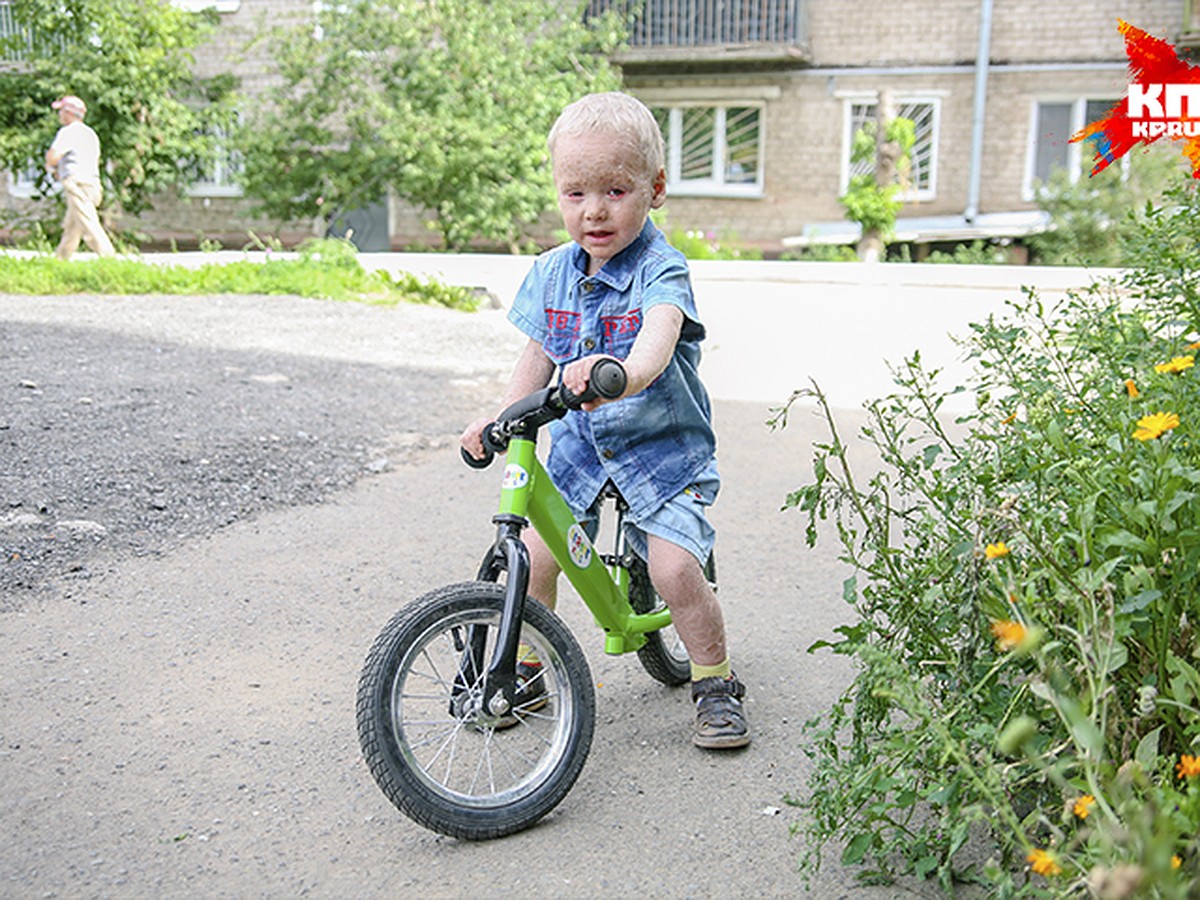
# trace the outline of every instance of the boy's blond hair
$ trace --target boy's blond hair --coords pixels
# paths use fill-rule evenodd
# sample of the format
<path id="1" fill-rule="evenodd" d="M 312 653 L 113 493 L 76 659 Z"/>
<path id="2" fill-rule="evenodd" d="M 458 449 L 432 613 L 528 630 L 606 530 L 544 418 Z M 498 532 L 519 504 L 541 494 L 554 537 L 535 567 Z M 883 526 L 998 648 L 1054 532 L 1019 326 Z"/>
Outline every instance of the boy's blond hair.
<path id="1" fill-rule="evenodd" d="M 613 133 L 630 141 L 631 150 L 643 165 L 645 174 L 652 179 L 665 167 L 665 155 L 663 139 L 658 124 L 650 110 L 640 101 L 630 95 L 618 92 L 588 94 L 565 107 L 548 135 L 547 145 L 552 158 L 559 138 L 565 135 L 576 135 L 596 133 Z"/>

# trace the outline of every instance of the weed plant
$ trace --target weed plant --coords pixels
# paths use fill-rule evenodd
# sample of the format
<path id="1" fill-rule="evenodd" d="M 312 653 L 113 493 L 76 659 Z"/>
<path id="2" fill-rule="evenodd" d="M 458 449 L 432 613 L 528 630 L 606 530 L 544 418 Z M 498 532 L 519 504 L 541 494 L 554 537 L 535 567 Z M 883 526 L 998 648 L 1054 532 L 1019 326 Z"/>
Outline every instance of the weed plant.
<path id="1" fill-rule="evenodd" d="M 811 649 L 850 657 L 856 671 L 850 687 L 828 712 L 808 723 L 805 743 L 815 764 L 807 796 L 794 801 L 805 808 L 803 872 L 812 873 L 831 842 L 867 881 L 885 882 L 902 875 L 935 880 L 947 894 L 965 880 L 981 885 L 989 897 L 1077 896 L 1186 898 L 1200 896 L 1200 366 L 1200 201 L 1194 188 L 1171 191 L 1168 205 L 1148 209 L 1128 251 L 1139 264 L 1122 277 L 1048 305 L 1031 292 L 1012 302 L 1008 313 L 973 325 L 963 344 L 973 363 L 969 383 L 944 392 L 915 355 L 896 370 L 897 392 L 869 404 L 860 437 L 878 451 L 879 467 L 866 474 L 850 470 L 846 444 L 818 386 L 797 395 L 815 399 L 830 435 L 816 450 L 813 479 L 786 500 L 806 515 L 810 546 L 826 521 L 835 530 L 851 572 L 843 591 L 853 619 Z M 952 423 L 942 409 L 950 395 L 972 389 L 975 408 Z"/>
<path id="2" fill-rule="evenodd" d="M 712 231 L 687 230 L 673 229 L 669 235 L 669 243 L 691 260 L 760 260 L 762 256 L 761 251 L 745 246 L 731 233 L 718 234 Z"/>
<path id="3" fill-rule="evenodd" d="M 959 244 L 951 251 L 932 251 L 924 261 L 931 264 L 994 265 L 1009 264 L 1009 255 L 1005 244 L 979 240 L 975 240 L 968 244 Z"/>
<path id="4" fill-rule="evenodd" d="M 351 300 L 388 305 L 403 302 L 434 304 L 456 309 L 474 310 L 478 301 L 470 290 L 421 279 L 405 272 L 394 277 L 383 271 L 365 271 L 352 244 L 340 239 L 316 239 L 301 245 L 295 258 L 285 258 L 266 247 L 262 262 L 248 259 L 225 263 L 207 263 L 197 268 L 146 263 L 135 258 L 116 257 L 64 262 L 48 255 L 27 257 L 0 254 L 0 292 L 19 294 L 145 294 L 198 295 L 228 293 L 255 294 L 285 294 L 336 300 Z"/>

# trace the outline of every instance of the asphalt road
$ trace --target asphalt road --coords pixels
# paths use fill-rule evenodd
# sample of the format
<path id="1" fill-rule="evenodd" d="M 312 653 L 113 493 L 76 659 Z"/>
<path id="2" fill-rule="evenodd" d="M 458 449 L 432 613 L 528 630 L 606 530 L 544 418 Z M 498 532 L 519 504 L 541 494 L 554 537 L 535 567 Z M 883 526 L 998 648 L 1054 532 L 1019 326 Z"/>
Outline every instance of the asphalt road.
<path id="1" fill-rule="evenodd" d="M 802 722 L 829 706 L 849 677 L 841 661 L 805 649 L 846 619 L 839 595 L 844 572 L 831 541 L 807 551 L 800 516 L 779 511 L 785 495 L 805 481 L 819 422 L 801 410 L 782 433 L 766 428 L 769 403 L 717 402 L 717 423 L 724 488 L 715 508 L 722 597 L 738 672 L 747 684 L 754 743 L 744 752 L 715 755 L 691 747 L 689 698 L 649 680 L 633 658 L 609 658 L 581 603 L 568 596 L 559 607 L 585 647 L 597 687 L 598 723 L 589 761 L 571 794 L 537 828 L 503 840 L 476 845 L 435 836 L 401 817 L 375 787 L 357 750 L 353 699 L 361 662 L 376 632 L 400 605 L 433 587 L 471 577 L 489 540 L 499 473 L 470 471 L 458 461 L 454 436 L 499 387 L 520 343 L 496 312 L 467 315 L 420 307 L 390 309 L 287 298 L 36 298 L 0 296 L 0 762 L 0 894 L 11 897 L 434 897 L 535 895 L 643 897 L 792 896 L 875 898 L 917 895 L 911 887 L 861 888 L 831 858 L 807 890 L 795 870 L 803 846 L 789 834 L 804 814 L 784 799 L 803 795 L 807 770 Z"/>

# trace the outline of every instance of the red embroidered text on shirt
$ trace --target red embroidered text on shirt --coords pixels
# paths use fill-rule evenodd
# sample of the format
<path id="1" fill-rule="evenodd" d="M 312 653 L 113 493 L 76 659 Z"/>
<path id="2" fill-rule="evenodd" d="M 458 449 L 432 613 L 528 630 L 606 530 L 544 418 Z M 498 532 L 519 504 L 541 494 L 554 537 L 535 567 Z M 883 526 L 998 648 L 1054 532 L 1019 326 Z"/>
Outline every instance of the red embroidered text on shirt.
<path id="1" fill-rule="evenodd" d="M 557 310 L 546 308 L 547 328 L 553 332 L 561 332 L 578 333 L 580 314 L 576 312 Z"/>
<path id="2" fill-rule="evenodd" d="M 617 334 L 625 334 L 638 331 L 641 323 L 640 308 L 625 315 L 600 318 L 605 337 L 610 338 Z"/>

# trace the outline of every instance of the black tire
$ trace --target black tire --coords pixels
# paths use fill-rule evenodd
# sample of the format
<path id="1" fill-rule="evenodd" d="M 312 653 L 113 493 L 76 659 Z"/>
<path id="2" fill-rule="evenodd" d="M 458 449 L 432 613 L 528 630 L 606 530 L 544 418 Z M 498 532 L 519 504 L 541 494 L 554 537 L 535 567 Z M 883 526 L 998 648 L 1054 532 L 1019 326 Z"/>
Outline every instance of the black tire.
<path id="1" fill-rule="evenodd" d="M 656 680 L 668 686 L 680 686 L 691 681 L 690 658 L 673 625 L 647 635 L 647 642 L 637 651 L 639 660 L 646 671 Z M 666 606 L 651 583 L 645 562 L 636 558 L 630 568 L 629 599 L 635 612 L 644 613 L 655 611 Z M 716 578 L 715 555 L 710 554 L 704 570 L 710 585 L 716 591 Z"/>
<path id="2" fill-rule="evenodd" d="M 542 663 L 548 702 L 534 712 L 518 712 L 506 723 L 476 708 L 482 675 L 463 671 L 468 631 L 483 643 L 482 661 L 490 662 L 505 596 L 502 585 L 473 582 L 449 586 L 425 595 L 398 612 L 378 636 L 366 660 L 357 691 L 357 724 L 361 748 L 373 778 L 392 803 L 411 819 L 436 832 L 469 840 L 491 839 L 525 829 L 552 810 L 568 793 L 581 771 L 589 751 L 594 727 L 595 699 L 590 670 L 578 644 L 565 625 L 547 608 L 531 600 L 526 605 L 521 640 L 534 648 Z"/>

